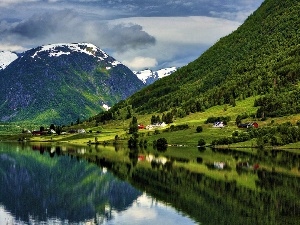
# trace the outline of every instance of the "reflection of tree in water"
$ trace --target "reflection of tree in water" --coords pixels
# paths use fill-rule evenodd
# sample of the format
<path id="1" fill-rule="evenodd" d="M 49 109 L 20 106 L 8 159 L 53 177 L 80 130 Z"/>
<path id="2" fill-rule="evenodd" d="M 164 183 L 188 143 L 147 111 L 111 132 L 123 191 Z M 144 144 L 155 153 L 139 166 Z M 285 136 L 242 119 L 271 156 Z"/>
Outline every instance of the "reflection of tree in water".
<path id="1" fill-rule="evenodd" d="M 126 209 L 141 193 L 125 182 L 119 180 L 109 173 L 104 173 L 95 165 L 82 160 L 75 158 L 64 156 L 57 157 L 57 153 L 61 155 L 61 149 L 55 148 L 55 154 L 50 151 L 47 155 L 46 152 L 49 149 L 41 148 L 39 153 L 23 151 L 17 153 L 11 149 L 5 152 L 0 152 L 0 200 L 8 210 L 13 212 L 16 217 L 24 221 L 28 221 L 28 215 L 33 215 L 39 220 L 45 220 L 49 217 L 76 222 L 85 221 L 86 219 L 95 218 L 96 214 L 110 219 L 110 215 L 107 210 L 107 208 L 113 209 L 119 211 Z"/>

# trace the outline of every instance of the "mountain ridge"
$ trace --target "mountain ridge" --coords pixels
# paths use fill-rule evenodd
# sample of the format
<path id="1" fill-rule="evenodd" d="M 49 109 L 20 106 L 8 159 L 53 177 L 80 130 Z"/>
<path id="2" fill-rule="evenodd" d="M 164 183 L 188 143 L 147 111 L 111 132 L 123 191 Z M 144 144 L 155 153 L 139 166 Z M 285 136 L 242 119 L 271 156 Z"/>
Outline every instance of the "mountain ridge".
<path id="1" fill-rule="evenodd" d="M 0 71 L 0 103 L 0 119 L 5 122 L 16 121 L 35 121 L 41 123 L 65 123 L 74 121 L 78 118 L 86 119 L 95 114 L 105 110 L 105 107 L 110 106 L 121 100 L 126 98 L 145 86 L 133 73 L 130 69 L 107 54 L 99 48 L 89 43 L 62 43 L 41 46 L 28 50 L 22 54 L 22 56 L 13 61 L 4 69 Z"/>

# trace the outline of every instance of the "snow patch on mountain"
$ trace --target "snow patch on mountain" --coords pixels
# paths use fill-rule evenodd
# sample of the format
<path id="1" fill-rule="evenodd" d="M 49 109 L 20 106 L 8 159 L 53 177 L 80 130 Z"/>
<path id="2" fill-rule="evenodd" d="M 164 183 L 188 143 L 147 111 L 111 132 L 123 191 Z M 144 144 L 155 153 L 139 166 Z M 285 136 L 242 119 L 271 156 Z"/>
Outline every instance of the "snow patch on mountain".
<path id="1" fill-rule="evenodd" d="M 102 106 L 106 111 L 110 109 L 112 107 L 107 106 L 109 105 L 103 104 Z"/>
<path id="2" fill-rule="evenodd" d="M 168 68 L 161 69 L 157 71 L 156 71 L 158 75 L 159 78 L 164 78 L 162 77 L 168 76 L 177 70 L 177 68 L 175 67 L 172 67 Z"/>
<path id="3" fill-rule="evenodd" d="M 133 71 L 136 76 L 145 84 L 148 85 L 153 83 L 157 80 L 162 78 L 168 76 L 177 70 L 177 68 L 175 67 L 169 67 L 171 68 L 166 68 L 155 71 L 150 70 L 152 69 L 147 69 L 140 71 Z"/>
<path id="4" fill-rule="evenodd" d="M 38 57 L 39 53 L 46 52 L 48 52 L 50 57 L 58 57 L 62 55 L 68 55 L 72 53 L 70 52 L 78 52 L 87 54 L 91 56 L 99 58 L 101 60 L 105 60 L 103 59 L 108 58 L 108 55 L 102 50 L 96 46 L 92 44 L 88 43 L 71 43 L 73 44 L 67 43 L 60 43 L 58 44 L 52 44 L 41 46 L 41 49 L 35 52 L 31 57 L 33 58 Z M 97 52 L 103 53 L 101 57 L 96 55 Z M 68 49 L 69 51 L 66 50 Z"/>
<path id="5" fill-rule="evenodd" d="M 9 64 L 18 58 L 17 54 L 13 53 L 9 51 L 1 51 L 0 54 L 0 70 L 2 70 L 6 68 Z"/>

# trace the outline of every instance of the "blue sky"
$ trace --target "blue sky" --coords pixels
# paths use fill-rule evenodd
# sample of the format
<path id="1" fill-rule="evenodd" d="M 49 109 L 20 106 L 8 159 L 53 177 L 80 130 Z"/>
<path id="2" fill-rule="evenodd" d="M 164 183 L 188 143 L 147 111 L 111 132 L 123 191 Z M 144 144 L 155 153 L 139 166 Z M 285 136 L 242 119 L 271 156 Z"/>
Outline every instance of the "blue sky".
<path id="1" fill-rule="evenodd" d="M 185 65 L 199 57 L 202 53 L 222 37 L 230 33 L 239 27 L 248 16 L 260 6 L 264 0 L 140 0 L 0 0 L 0 50 L 7 50 L 21 52 L 33 47 L 45 44 L 87 42 L 94 44 L 133 70 L 140 70 L 146 68 L 157 69 L 174 66 L 179 67 Z"/>

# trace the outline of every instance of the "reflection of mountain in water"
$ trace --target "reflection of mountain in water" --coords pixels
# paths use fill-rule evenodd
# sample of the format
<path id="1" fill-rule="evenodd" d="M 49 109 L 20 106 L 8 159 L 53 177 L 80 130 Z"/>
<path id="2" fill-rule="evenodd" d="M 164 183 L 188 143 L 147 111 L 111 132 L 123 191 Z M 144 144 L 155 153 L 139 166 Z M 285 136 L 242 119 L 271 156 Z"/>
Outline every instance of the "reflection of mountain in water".
<path id="1" fill-rule="evenodd" d="M 14 213 L 16 218 L 27 222 L 29 215 L 33 216 L 39 220 L 45 220 L 48 218 L 57 218 L 71 222 L 78 222 L 93 218 L 97 215 L 101 215 L 109 218 L 109 214 L 106 210 L 113 209 L 119 211 L 126 209 L 141 193 L 128 184 L 117 179 L 112 174 L 103 172 L 98 167 L 93 164 L 73 158 L 65 156 L 55 156 L 51 158 L 48 154 L 41 155 L 37 152 L 27 151 L 22 151 L 16 152 L 11 149 L 7 148 L 7 150 L 0 150 L 0 203 L 5 205 L 6 209 Z"/>

